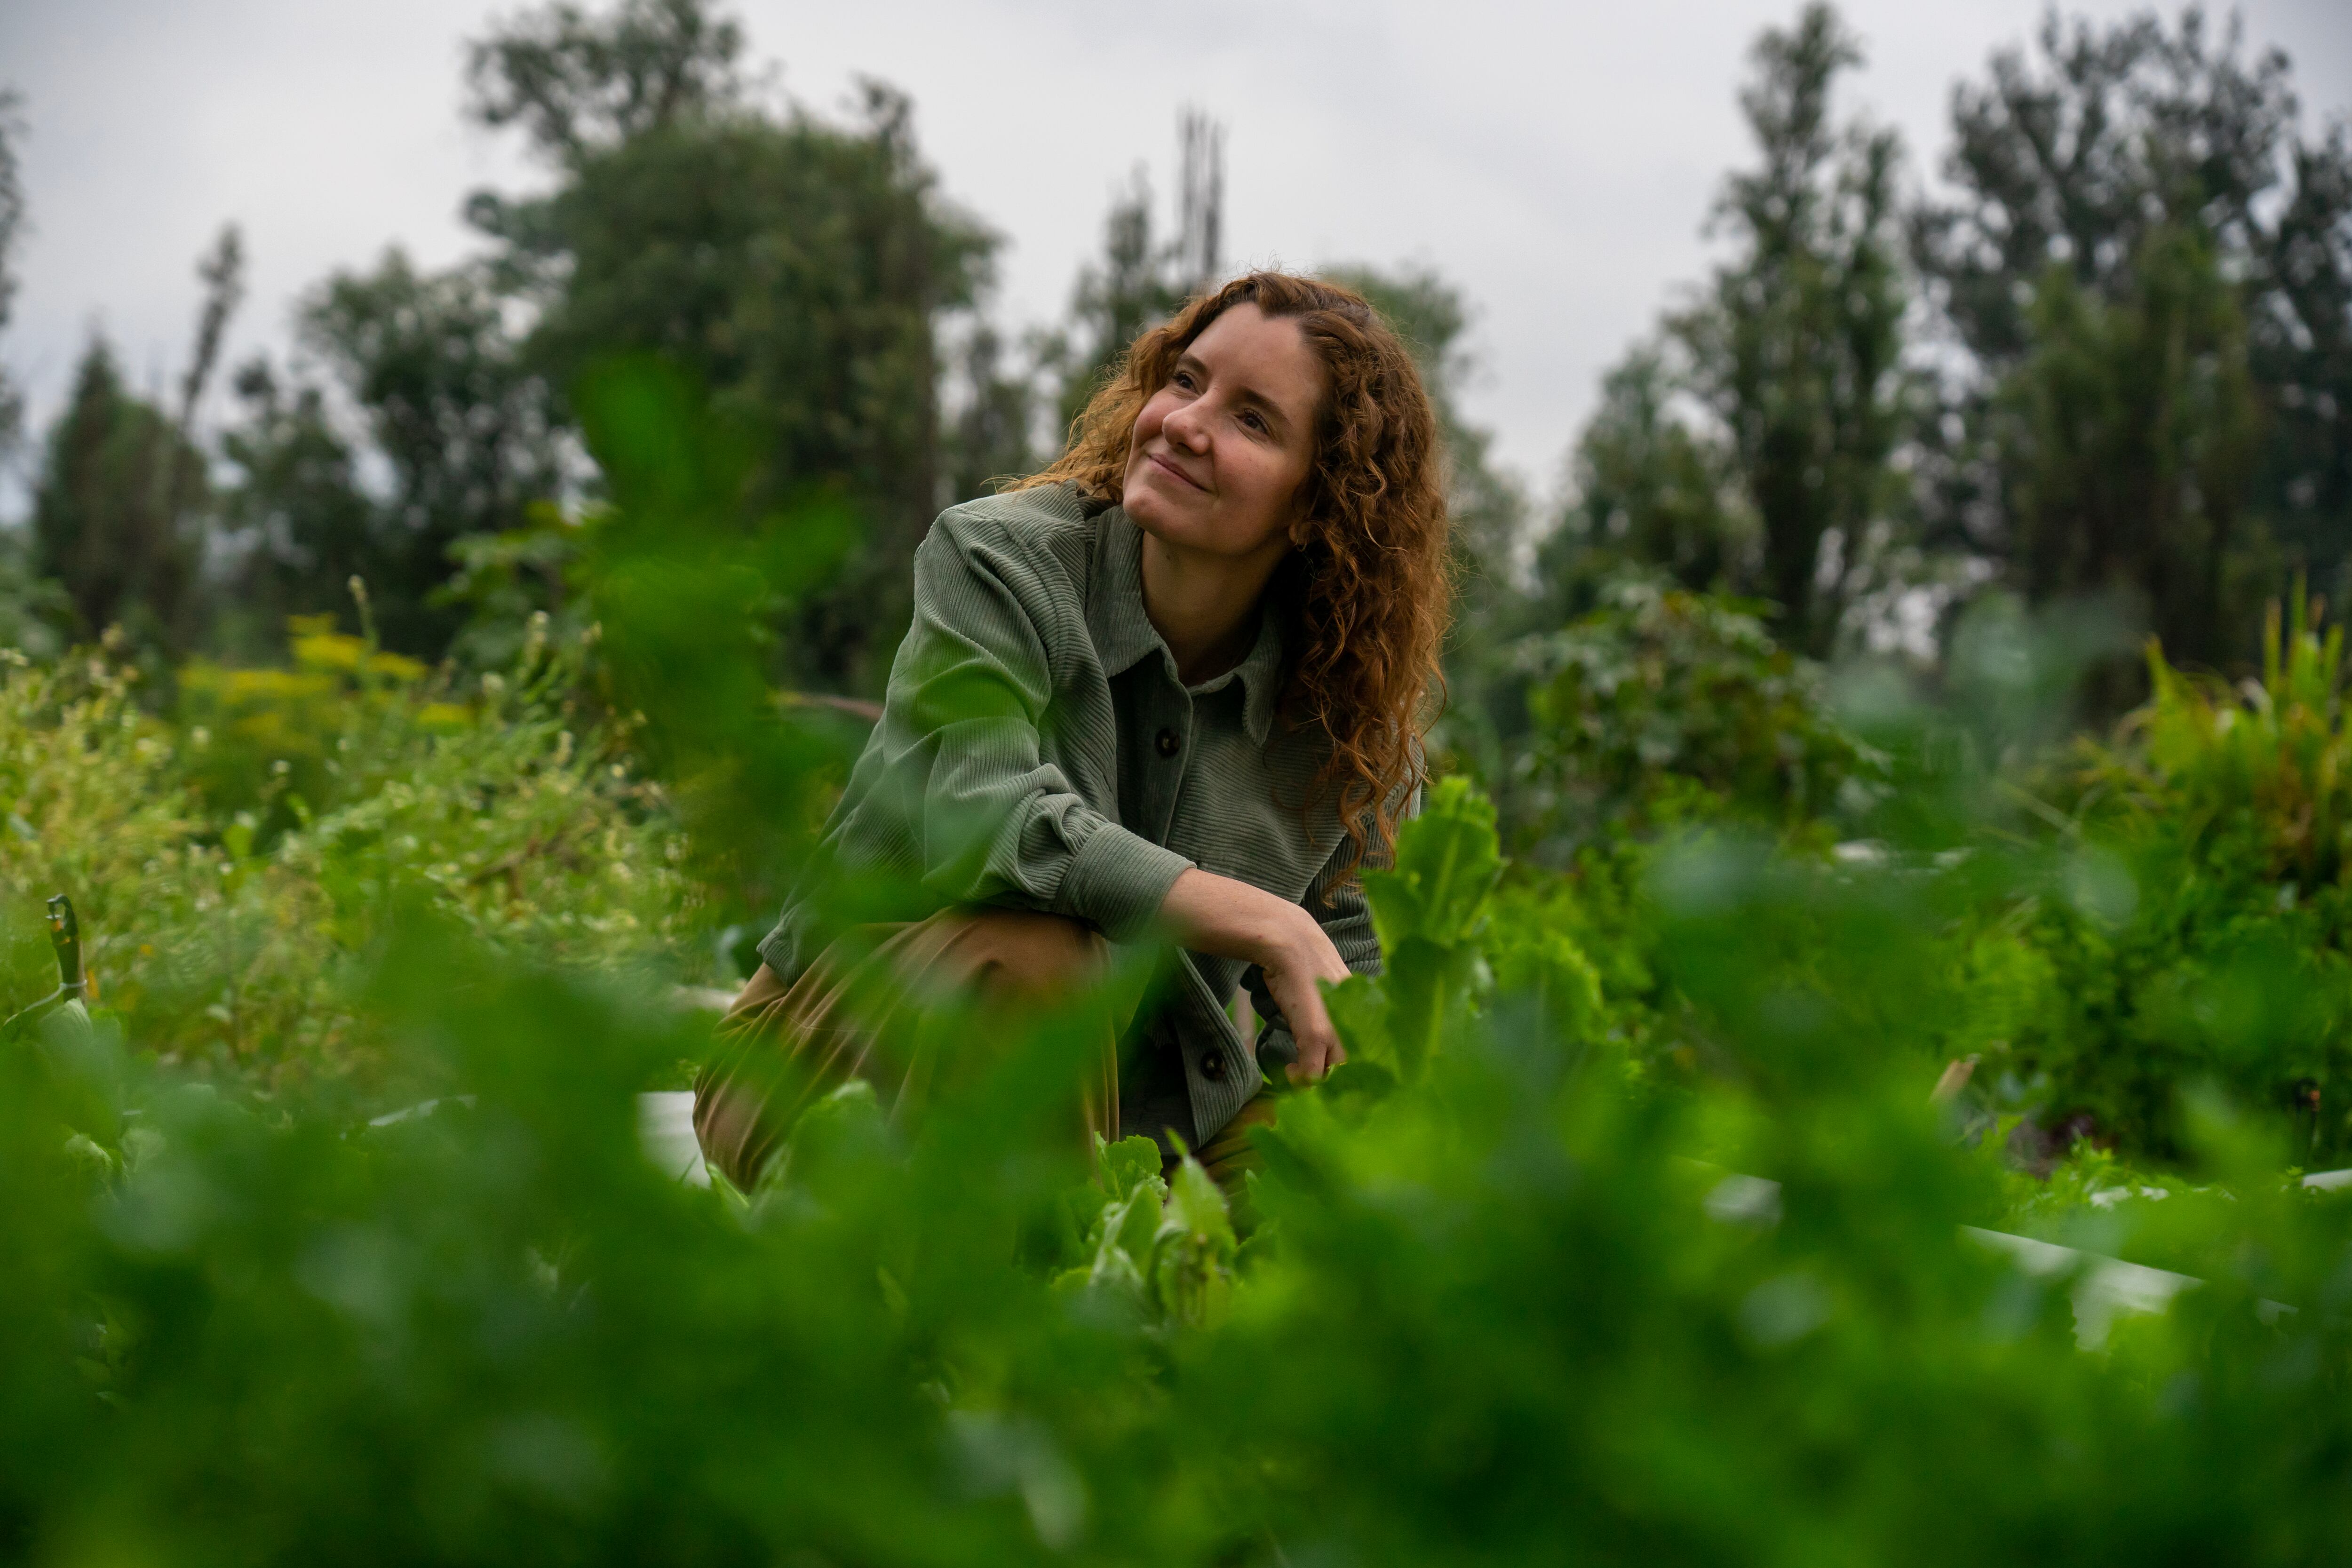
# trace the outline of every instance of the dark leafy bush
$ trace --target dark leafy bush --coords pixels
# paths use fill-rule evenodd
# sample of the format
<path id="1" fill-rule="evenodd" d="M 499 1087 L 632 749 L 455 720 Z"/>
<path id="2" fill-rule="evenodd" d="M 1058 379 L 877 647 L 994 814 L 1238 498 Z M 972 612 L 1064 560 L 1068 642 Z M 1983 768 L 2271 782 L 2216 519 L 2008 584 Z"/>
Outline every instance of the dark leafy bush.
<path id="1" fill-rule="evenodd" d="M 1617 578 L 1605 588 L 1601 606 L 1561 630 L 1521 643 L 1514 656 L 1529 681 L 1528 702 L 1533 722 L 1526 752 L 1517 760 L 1509 791 L 1517 836 L 1557 864 L 1585 845 L 1645 836 L 1688 822 L 1733 820 L 1773 831 L 1799 831 L 1842 810 L 1851 814 L 1866 805 L 1884 763 L 1836 723 L 1817 669 L 1772 642 L 1754 605 L 1634 577 Z"/>

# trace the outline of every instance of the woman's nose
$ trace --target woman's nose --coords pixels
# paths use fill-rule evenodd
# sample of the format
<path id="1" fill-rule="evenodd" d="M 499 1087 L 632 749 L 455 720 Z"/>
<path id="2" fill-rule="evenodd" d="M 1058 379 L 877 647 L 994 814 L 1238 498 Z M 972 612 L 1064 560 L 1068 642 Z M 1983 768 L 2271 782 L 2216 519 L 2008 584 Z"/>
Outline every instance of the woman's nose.
<path id="1" fill-rule="evenodd" d="M 1192 405 L 1187 405 L 1170 413 L 1162 421 L 1162 432 L 1172 444 L 1196 453 L 1205 449 L 1205 425 L 1197 416 Z"/>

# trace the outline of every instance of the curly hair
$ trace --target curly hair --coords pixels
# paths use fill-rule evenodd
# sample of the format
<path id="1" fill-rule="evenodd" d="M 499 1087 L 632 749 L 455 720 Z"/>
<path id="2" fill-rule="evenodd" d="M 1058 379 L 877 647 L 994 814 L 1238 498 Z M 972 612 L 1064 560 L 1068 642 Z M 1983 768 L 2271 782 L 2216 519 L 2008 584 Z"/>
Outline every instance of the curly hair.
<path id="1" fill-rule="evenodd" d="M 1393 842 L 1397 814 L 1426 771 L 1420 740 L 1443 686 L 1437 660 L 1449 614 L 1448 530 L 1436 421 L 1414 361 L 1406 347 L 1361 295 L 1328 281 L 1275 271 L 1253 271 L 1191 300 L 1169 321 L 1144 331 L 1075 422 L 1063 457 L 1015 488 L 1066 482 L 1090 500 L 1120 501 L 1134 428 L 1144 405 L 1166 384 L 1183 352 L 1227 309 L 1252 302 L 1270 318 L 1294 321 L 1326 374 L 1313 464 L 1302 494 L 1305 542 L 1284 559 L 1269 586 L 1286 635 L 1282 711 L 1287 723 L 1322 726 L 1333 750 L 1314 784 L 1315 798 L 1331 798 L 1362 862 L 1384 858 Z"/>

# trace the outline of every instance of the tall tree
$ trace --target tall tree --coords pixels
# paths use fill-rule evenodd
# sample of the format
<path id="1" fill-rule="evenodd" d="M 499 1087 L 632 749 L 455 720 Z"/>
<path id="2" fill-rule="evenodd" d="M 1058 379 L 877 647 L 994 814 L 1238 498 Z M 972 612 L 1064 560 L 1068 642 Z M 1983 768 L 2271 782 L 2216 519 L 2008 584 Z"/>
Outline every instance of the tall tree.
<path id="1" fill-rule="evenodd" d="M 2226 654 L 2233 561 L 2257 439 L 2244 318 L 2205 237 L 2192 230 L 2159 229 L 2145 234 L 2117 299 L 2104 299 L 2063 267 L 2053 267 L 2035 291 L 2026 354 L 1998 391 L 1992 424 L 2011 500 L 2015 573 L 2032 600 L 2126 591 L 2174 655 L 2212 663 Z M 2099 672 L 2094 706 L 2117 712 L 2139 695 L 2138 660 L 2126 658 Z"/>
<path id="2" fill-rule="evenodd" d="M 2250 58 L 2234 20 L 2217 40 L 2195 6 L 2170 30 L 2151 16 L 2106 26 L 2047 19 L 2032 53 L 2005 49 L 1952 96 L 1954 142 L 1944 169 L 1955 196 L 1922 209 L 1914 225 L 1914 252 L 1965 355 L 1936 489 L 1937 526 L 2000 562 L 2021 586 L 2042 595 L 2101 591 L 2137 600 L 2175 657 L 2216 665 L 2252 656 L 2255 591 L 2218 605 L 2182 593 L 2178 524 L 2197 518 L 2209 587 L 2231 580 L 2275 592 L 2292 569 L 2352 590 L 2352 152 L 2342 128 L 2303 138 L 2288 59 L 2274 48 Z M 2057 408 L 2060 383 L 2074 387 L 2072 440 L 2033 422 Z M 2180 446 L 2188 409 L 2204 408 L 2208 424 L 2194 453 Z M 2118 550 L 2110 535 L 2116 526 L 2150 531 L 2146 548 Z M 2094 479 L 2082 467 L 2096 449 L 2125 465 Z M 2094 441 L 2083 422 L 2096 405 L 2103 433 Z"/>
<path id="3" fill-rule="evenodd" d="M 1836 647 L 1868 594 L 1881 593 L 1910 523 L 1909 485 L 1898 460 L 1918 417 L 1917 386 L 1905 365 L 1904 318 L 1911 301 L 1896 186 L 1901 144 L 1892 131 L 1831 118 L 1838 77 L 1861 62 L 1861 49 L 1828 5 L 1811 4 L 1790 30 L 1767 29 L 1751 49 L 1753 75 L 1739 99 L 1759 153 L 1757 166 L 1728 176 L 1712 221 L 1733 248 L 1691 308 L 1674 314 L 1605 378 L 1602 404 L 1570 455 L 1571 498 L 1559 528 L 1538 554 L 1542 592 L 1558 614 L 1588 607 L 1598 577 L 1623 563 L 1662 569 L 1693 588 L 1721 589 L 1769 600 L 1776 636 L 1801 652 L 1824 657 Z"/>
<path id="4" fill-rule="evenodd" d="M 2249 331 L 2249 364 L 2262 400 L 2266 437 L 2254 481 L 2254 499 L 2293 565 L 2326 575 L 2336 586 L 2337 603 L 2352 605 L 2352 128 L 2338 121 L 2316 140 L 2298 140 L 2291 153 L 2290 195 L 2263 234 Z"/>
<path id="5" fill-rule="evenodd" d="M 1177 286 L 1187 298 L 1221 281 L 1224 268 L 1223 253 L 1225 127 L 1198 106 L 1189 106 L 1179 112 L 1179 208 L 1172 264 Z"/>
<path id="6" fill-rule="evenodd" d="M 26 216 L 19 148 L 26 133 L 21 110 L 21 97 L 13 89 L 0 89 L 0 331 L 5 331 L 11 317 L 18 281 L 15 268 L 15 255 Z M 0 458 L 7 458 L 22 435 L 23 395 L 0 366 Z"/>
<path id="7" fill-rule="evenodd" d="M 233 380 L 240 414 L 220 435 L 220 453 L 232 475 L 221 492 L 217 521 L 228 590 L 215 618 L 214 643 L 226 652 L 265 658 L 279 648 L 287 616 L 348 609 L 350 579 L 358 575 L 373 584 L 370 595 L 402 624 L 415 587 L 382 551 L 383 510 L 359 484 L 357 452 L 331 416 L 324 389 L 299 379 L 289 384 L 267 360 L 257 359 L 241 367 Z"/>
<path id="8" fill-rule="evenodd" d="M 2286 58 L 2274 49 L 2248 63 L 2234 22 L 2218 52 L 2210 46 L 2201 12 L 2191 6 L 2172 34 L 2153 16 L 2135 16 L 2107 27 L 2046 16 L 2033 56 L 2008 47 L 1991 57 L 1987 80 L 1958 83 L 1951 96 L 1953 140 L 1943 171 L 1958 193 L 1950 202 L 1924 205 L 1913 220 L 1917 258 L 1970 350 L 1996 364 L 2015 361 L 2032 346 L 2031 289 L 2053 261 L 2066 267 L 2079 285 L 2111 296 L 2127 289 L 2141 243 L 2154 228 L 2192 224 L 2244 247 L 2260 226 L 2254 208 L 2281 181 L 2280 155 L 2296 117 Z"/>
<path id="9" fill-rule="evenodd" d="M 914 140 L 911 109 L 904 96 L 868 83 L 858 117 L 845 125 L 758 102 L 740 73 L 741 32 L 702 0 L 628 0 L 595 17 L 562 5 L 525 16 L 473 47 L 471 112 L 484 124 L 519 126 L 558 177 L 551 194 L 526 200 L 476 197 L 473 219 L 504 244 L 503 264 L 540 309 L 529 360 L 560 388 L 606 355 L 651 351 L 677 362 L 707 386 L 720 415 L 755 434 L 763 459 L 750 479 L 747 518 L 813 491 L 848 500 L 866 521 L 866 539 L 831 590 L 803 605 L 792 637 L 796 679 L 845 688 L 874 688 L 908 616 L 911 556 L 942 491 L 939 331 L 942 316 L 970 305 L 987 279 L 993 237 L 945 206 Z"/>
<path id="10" fill-rule="evenodd" d="M 555 495 L 561 488 L 561 433 L 545 382 L 528 363 L 488 268 L 468 266 L 439 273 L 422 272 L 395 247 L 370 272 L 336 274 L 305 299 L 298 321 L 302 345 L 334 373 L 387 473 L 386 491 L 376 507 L 357 509 L 337 473 L 332 430 L 318 422 L 316 398 L 298 390 L 289 405 L 276 401 L 274 383 L 248 382 L 250 471 L 294 486 L 254 504 L 286 511 L 290 545 L 281 583 L 299 583 L 314 611 L 343 603 L 343 581 L 331 573 L 349 561 L 368 579 L 380 628 L 389 646 L 430 658 L 442 652 L 462 616 L 436 596 L 456 568 L 453 550 L 460 539 L 517 529 L 531 501 Z M 362 540 L 345 536 L 354 522 L 365 527 Z"/>
<path id="11" fill-rule="evenodd" d="M 82 356 L 68 404 L 50 431 L 35 491 L 32 521 L 33 567 L 38 574 L 59 582 L 69 597 L 80 636 L 95 636 L 119 625 L 140 644 L 175 651 L 186 646 L 194 629 L 197 571 L 203 552 L 200 522 L 191 512 L 188 475 L 202 473 L 202 458 L 167 414 L 126 389 L 111 347 L 95 336 Z"/>
<path id="12" fill-rule="evenodd" d="M 1454 630 L 1445 652 L 1446 710 L 1435 744 L 1442 752 L 1493 780 L 1506 776 L 1506 754 L 1523 730 L 1522 681 L 1507 654 L 1508 644 L 1529 627 L 1528 606 L 1519 583 L 1517 556 L 1528 520 L 1527 498 L 1512 476 L 1496 468 L 1491 458 L 1492 433 L 1470 421 L 1462 405 L 1464 389 L 1477 364 L 1465 341 L 1470 316 L 1458 289 L 1430 268 L 1326 268 L 1325 275 L 1362 293 L 1412 352 L 1439 424 L 1454 557 L 1456 596 Z"/>
<path id="13" fill-rule="evenodd" d="M 0 529 L 0 645 L 44 656 L 61 651 L 70 632 L 74 613 L 69 597 L 58 583 L 37 574 L 33 543 L 20 529 Z M 0 332 L 8 326 L 18 280 L 14 263 L 26 216 L 19 150 L 26 133 L 19 95 L 12 89 L 0 89 Z M 0 364 L 0 468 L 13 461 L 25 435 L 23 393 Z"/>
<path id="14" fill-rule="evenodd" d="M 1720 435 L 1677 416 L 1675 403 L 1683 384 L 1678 344 L 1653 340 L 1639 345 L 1603 376 L 1600 405 L 1577 439 L 1568 464 L 1570 499 L 1559 525 L 1538 550 L 1537 571 L 1546 620 L 1559 625 L 1595 607 L 1601 583 L 1630 567 L 1663 572 L 1686 589 L 1704 591 L 1758 582 L 1761 562 L 1758 524 L 1738 480 L 1733 455 Z"/>
<path id="15" fill-rule="evenodd" d="M 472 115 L 489 127 L 520 126 L 541 153 L 564 165 L 616 148 L 636 137 L 742 109 L 744 84 L 740 63 L 745 39 L 737 22 L 714 15 L 704 0 L 629 0 L 608 16 L 593 18 L 571 4 L 560 3 L 519 16 L 469 47 L 467 73 Z"/>
<path id="16" fill-rule="evenodd" d="M 120 626 L 139 643 L 169 653 L 184 651 L 198 630 L 203 610 L 199 594 L 211 486 L 204 456 L 190 436 L 196 412 L 217 363 L 225 329 L 244 295 L 242 239 L 234 226 L 226 227 L 196 269 L 204 289 L 194 343 L 179 384 L 177 409 L 169 413 L 126 389 L 112 350 L 94 336 L 79 366 L 72 396 L 50 434 L 35 492 L 32 539 L 34 569 L 62 584 L 85 636 Z"/>
<path id="17" fill-rule="evenodd" d="M 1817 656 L 1833 647 L 1848 609 L 1906 505 L 1906 482 L 1892 460 L 1907 436 L 1912 405 L 1902 327 L 1909 300 L 1895 183 L 1901 149 L 1895 132 L 1857 122 L 1833 127 L 1829 108 L 1837 76 L 1862 61 L 1860 47 L 1827 4 L 1808 5 L 1792 30 L 1767 29 L 1750 52 L 1756 74 L 1739 99 L 1760 157 L 1759 167 L 1729 176 L 1716 219 L 1736 247 L 1699 305 L 1673 323 L 1688 353 L 1691 386 L 1726 431 L 1738 479 L 1760 529 L 1761 568 L 1752 586 L 1772 600 L 1782 640 Z"/>
<path id="18" fill-rule="evenodd" d="M 1030 471 L 1036 465 L 1033 434 L 1038 399 L 1034 380 L 1012 362 L 1012 354 L 996 327 L 984 321 L 974 321 L 950 358 L 957 401 L 945 430 L 947 499 L 954 502 L 989 493 L 994 481 Z"/>

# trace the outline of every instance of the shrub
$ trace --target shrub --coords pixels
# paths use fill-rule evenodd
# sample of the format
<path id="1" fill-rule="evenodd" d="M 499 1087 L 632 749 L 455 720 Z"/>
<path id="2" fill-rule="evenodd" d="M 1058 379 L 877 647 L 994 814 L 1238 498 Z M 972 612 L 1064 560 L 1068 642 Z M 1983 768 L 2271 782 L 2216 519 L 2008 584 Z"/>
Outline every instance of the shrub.
<path id="1" fill-rule="evenodd" d="M 1772 642 L 1754 605 L 1717 595 L 1697 595 L 1636 576 L 1609 584 L 1601 607 L 1560 631 L 1519 644 L 1514 658 L 1528 679 L 1532 733 L 1510 781 L 1517 837 L 1551 863 L 1563 863 L 1583 846 L 1655 833 L 1685 822 L 1733 820 L 1776 831 L 1801 830 L 1813 821 L 1865 805 L 1884 763 L 1831 717 L 1818 671 Z"/>
<path id="2" fill-rule="evenodd" d="M 414 659 L 374 648 L 364 638 L 337 632 L 333 616 L 291 617 L 287 667 L 228 668 L 196 659 L 179 671 L 176 718 L 191 740 L 187 772 L 208 816 L 226 821 L 241 812 L 254 815 L 264 843 L 316 811 L 368 795 L 385 781 L 380 774 L 352 772 L 359 760 L 394 763 L 399 742 L 366 746 L 372 728 L 415 726 L 431 732 L 455 732 L 471 717 L 464 707 L 452 702 L 415 703 L 430 671 Z"/>
<path id="3" fill-rule="evenodd" d="M 2072 774 L 2053 782 L 2072 793 L 2071 840 L 2052 858 L 2032 898 L 1978 942 L 1977 954 L 2031 997 L 2018 1005 L 2015 1068 L 2053 1119 L 2084 1111 L 2123 1150 L 2160 1158 L 2178 1155 L 2179 1089 L 2205 1082 L 2295 1127 L 2297 1159 L 2342 1163 L 2352 1144 L 2352 889 L 2346 850 L 2352 826 L 2352 733 L 2347 732 L 2341 630 L 2315 627 L 2300 608 L 2284 626 L 2273 609 L 2262 679 L 2239 686 L 2179 671 L 2150 648 L 2151 699 L 2108 743 L 2084 746 Z"/>
<path id="4" fill-rule="evenodd" d="M 55 972 L 38 901 L 49 892 L 68 891 L 79 906 L 91 966 L 104 987 L 135 972 L 142 923 L 182 919 L 197 889 L 216 889 L 218 853 L 202 844 L 196 804 L 182 784 L 181 738 L 133 700 L 138 673 L 99 653 L 38 665 L 14 650 L 0 650 L 0 801 L 6 814 L 0 834 L 0 887 L 9 893 L 0 919 L 5 941 L 5 994 L 26 1001 L 55 985 Z"/>
<path id="5" fill-rule="evenodd" d="M 101 992 L 145 1052 L 271 1089 L 318 1075 L 390 1093 L 377 1037 L 352 1005 L 344 972 L 380 946 L 392 911 L 406 900 L 438 909 L 491 952 L 547 963 L 681 972 L 677 935 L 692 895 L 676 868 L 682 850 L 658 796 L 605 736 L 575 732 L 565 710 L 580 654 L 535 643 L 515 667 L 463 694 L 416 668 L 309 622 L 298 624 L 290 669 L 192 671 L 183 686 L 185 721 L 164 722 L 135 702 L 133 674 L 100 658 L 48 668 L 16 662 L 0 681 L 0 763 L 13 825 L 0 841 L 5 885 L 20 890 L 4 913 L 11 994 L 37 994 L 49 959 L 35 923 L 38 894 L 62 890 L 76 897 Z"/>

